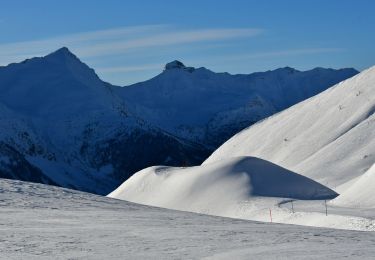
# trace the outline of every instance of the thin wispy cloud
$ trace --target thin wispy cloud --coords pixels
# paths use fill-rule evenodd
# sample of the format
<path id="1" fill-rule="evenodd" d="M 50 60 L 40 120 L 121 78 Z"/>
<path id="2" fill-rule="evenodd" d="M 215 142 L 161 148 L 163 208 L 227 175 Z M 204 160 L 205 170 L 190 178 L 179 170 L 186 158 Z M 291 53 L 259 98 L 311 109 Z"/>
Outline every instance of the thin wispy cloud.
<path id="1" fill-rule="evenodd" d="M 78 56 L 86 58 L 120 54 L 141 49 L 175 45 L 180 44 L 187 44 L 211 41 L 215 41 L 232 39 L 244 37 L 251 37 L 260 34 L 263 30 L 250 28 L 212 29 L 197 29 L 195 30 L 181 29 L 166 25 L 146 25 L 144 26 L 135 26 L 88 32 L 78 33 L 44 39 L 29 41 L 0 44 L 0 61 L 2 64 L 16 61 L 19 57 L 25 57 L 40 56 L 64 46 L 71 48 Z"/>
<path id="2" fill-rule="evenodd" d="M 269 60 L 280 57 L 286 58 L 288 57 L 340 52 L 346 51 L 341 48 L 305 48 L 258 52 L 250 53 L 248 48 L 246 53 L 238 53 L 238 49 L 230 46 L 235 42 L 246 40 L 262 34 L 263 30 L 256 28 L 220 28 L 186 29 L 164 24 L 133 26 L 77 33 L 29 41 L 0 44 L 0 65 L 6 65 L 13 62 L 18 62 L 30 57 L 43 56 L 63 46 L 67 46 L 79 57 L 87 61 L 94 62 L 96 71 L 106 79 L 111 80 L 115 76 L 119 77 L 118 84 L 131 82 L 135 80 L 126 80 L 134 77 L 134 72 L 156 73 L 162 70 L 164 63 L 169 61 L 169 57 L 176 58 L 182 56 L 193 62 L 188 64 L 199 66 L 207 66 L 214 69 L 217 65 L 232 61 L 255 62 L 262 60 Z M 185 50 L 191 53 L 203 53 L 199 58 L 189 58 L 189 55 L 184 54 Z M 224 46 L 213 55 L 208 52 L 216 46 Z M 120 62 L 114 60 L 118 57 L 122 57 Z M 222 48 L 229 51 L 221 52 Z"/>
<path id="3" fill-rule="evenodd" d="M 27 55 L 33 55 L 37 54 L 42 55 L 48 54 L 46 52 L 55 50 L 63 46 L 68 46 L 77 50 L 82 49 L 87 46 L 94 46 L 103 42 L 113 42 L 127 38 L 138 37 L 137 35 L 148 34 L 166 29 L 167 25 L 147 25 L 143 26 L 133 26 L 129 27 L 115 28 L 104 30 L 93 31 L 71 34 L 28 41 L 14 42 L 10 43 L 0 44 L 0 57 L 21 57 Z"/>
<path id="4" fill-rule="evenodd" d="M 81 55 L 88 57 L 104 55 L 109 55 L 121 53 L 136 49 L 146 48 L 175 45 L 209 41 L 230 39 L 235 38 L 255 36 L 261 32 L 261 30 L 255 29 L 206 29 L 202 30 L 184 31 L 167 32 L 135 39 L 125 40 L 120 40 L 112 42 L 101 43 L 82 50 Z"/>

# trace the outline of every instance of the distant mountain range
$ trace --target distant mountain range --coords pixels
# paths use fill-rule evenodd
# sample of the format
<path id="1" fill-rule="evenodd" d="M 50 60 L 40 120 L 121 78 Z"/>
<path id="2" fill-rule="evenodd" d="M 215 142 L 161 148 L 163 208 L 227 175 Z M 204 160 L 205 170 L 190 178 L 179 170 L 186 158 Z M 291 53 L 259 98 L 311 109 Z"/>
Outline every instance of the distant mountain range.
<path id="1" fill-rule="evenodd" d="M 82 62 L 65 47 L 44 57 L 30 59 L 0 68 L 0 177 L 52 184 L 106 195 L 135 172 L 148 166 L 162 164 L 178 166 L 196 165 L 201 163 L 212 151 L 235 133 L 254 123 L 316 94 L 345 79 L 359 73 L 353 69 L 342 69 L 338 70 L 317 68 L 306 72 L 301 72 L 291 68 L 283 68 L 271 71 L 246 75 L 231 75 L 227 73 L 216 73 L 204 68 L 185 67 L 181 62 L 175 61 L 167 64 L 163 72 L 150 80 L 125 87 L 114 86 L 101 80 L 92 69 Z"/>

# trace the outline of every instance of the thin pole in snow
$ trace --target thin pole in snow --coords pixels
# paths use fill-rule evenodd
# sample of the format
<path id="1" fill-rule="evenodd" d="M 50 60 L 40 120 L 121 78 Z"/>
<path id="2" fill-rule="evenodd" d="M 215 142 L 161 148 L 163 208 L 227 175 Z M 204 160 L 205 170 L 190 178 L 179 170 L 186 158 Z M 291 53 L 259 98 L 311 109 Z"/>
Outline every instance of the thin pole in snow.
<path id="1" fill-rule="evenodd" d="M 291 201 L 292 209 L 292 213 L 294 213 L 294 209 L 293 200 Z"/>
<path id="2" fill-rule="evenodd" d="M 272 212 L 270 208 L 269 211 L 271 224 L 273 222 L 272 219 Z"/>
<path id="3" fill-rule="evenodd" d="M 327 217 L 328 215 L 327 202 L 327 200 L 325 200 L 325 211 Z"/>

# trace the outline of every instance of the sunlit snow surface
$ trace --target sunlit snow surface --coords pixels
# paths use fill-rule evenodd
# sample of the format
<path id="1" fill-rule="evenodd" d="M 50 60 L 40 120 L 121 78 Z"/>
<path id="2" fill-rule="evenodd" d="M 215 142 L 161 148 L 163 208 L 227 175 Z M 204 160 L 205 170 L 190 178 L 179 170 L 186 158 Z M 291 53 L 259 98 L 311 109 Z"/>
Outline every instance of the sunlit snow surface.
<path id="1" fill-rule="evenodd" d="M 334 205 L 350 207 L 359 208 L 375 208 L 375 201 L 374 197 L 375 193 L 375 164 L 352 185 L 333 201 Z"/>
<path id="2" fill-rule="evenodd" d="M 274 222 L 324 227 L 375 231 L 374 210 L 364 208 L 375 208 L 374 190 L 374 171 L 370 170 L 364 174 L 375 162 L 375 66 L 352 78 L 338 84 L 324 92 L 248 128 L 233 137 L 220 147 L 200 166 L 189 168 L 168 168 L 159 166 L 148 168 L 135 174 L 109 196 L 144 204 L 221 216 L 264 221 L 269 221 L 271 209 Z M 270 163 L 276 164 L 281 173 L 286 170 L 302 175 L 343 195 L 328 204 L 329 213 L 326 217 L 325 201 L 295 201 L 293 206 L 298 208 L 294 214 L 290 199 L 301 199 L 300 194 L 319 194 L 321 190 L 307 182 L 291 183 L 283 174 L 269 175 L 270 170 L 264 167 Z M 251 164 L 236 167 L 238 158 L 253 158 L 258 157 L 268 163 L 262 166 Z M 263 188 L 273 192 L 281 188 L 281 192 L 277 194 L 270 192 L 256 194 L 248 190 L 259 188 L 259 182 Z M 262 181 L 254 183 L 253 176 L 246 178 L 251 171 L 257 171 Z M 303 199 L 317 199 L 307 196 Z"/>
<path id="3" fill-rule="evenodd" d="M 345 258 L 372 259 L 375 254 L 375 235 L 371 232 L 359 232 L 264 223 L 209 216 L 150 207 L 55 187 L 9 180 L 0 180 L 0 259 L 206 259 L 322 259 Z"/>
<path id="4" fill-rule="evenodd" d="M 248 128 L 234 136 L 215 151 L 203 164 L 209 163 L 230 157 L 239 156 L 254 156 L 267 160 L 319 182 L 340 193 L 345 191 L 354 181 L 358 177 L 368 170 L 375 162 L 375 66 L 351 78 L 340 83 L 321 93 Z"/>
<path id="5" fill-rule="evenodd" d="M 272 214 L 272 222 L 343 229 L 369 231 L 375 231 L 375 222 L 373 218 L 375 210 L 359 211 L 354 208 L 346 208 L 336 207 L 329 202 L 327 216 L 325 210 L 325 199 L 329 200 L 337 196 L 335 192 L 320 184 L 269 162 L 251 157 L 238 157 L 200 166 L 183 168 L 159 166 L 146 168 L 134 175 L 108 196 L 147 205 L 219 216 L 269 222 Z"/>

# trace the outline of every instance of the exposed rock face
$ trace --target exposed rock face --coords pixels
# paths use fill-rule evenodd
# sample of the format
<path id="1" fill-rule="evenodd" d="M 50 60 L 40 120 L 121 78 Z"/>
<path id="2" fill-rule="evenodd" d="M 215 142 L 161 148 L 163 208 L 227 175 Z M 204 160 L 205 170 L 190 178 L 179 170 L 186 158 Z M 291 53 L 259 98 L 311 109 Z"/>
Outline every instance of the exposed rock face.
<path id="1" fill-rule="evenodd" d="M 165 65 L 165 69 L 167 70 L 176 69 L 186 68 L 184 64 L 181 62 L 177 60 L 173 60 L 175 61 L 170 62 Z"/>

